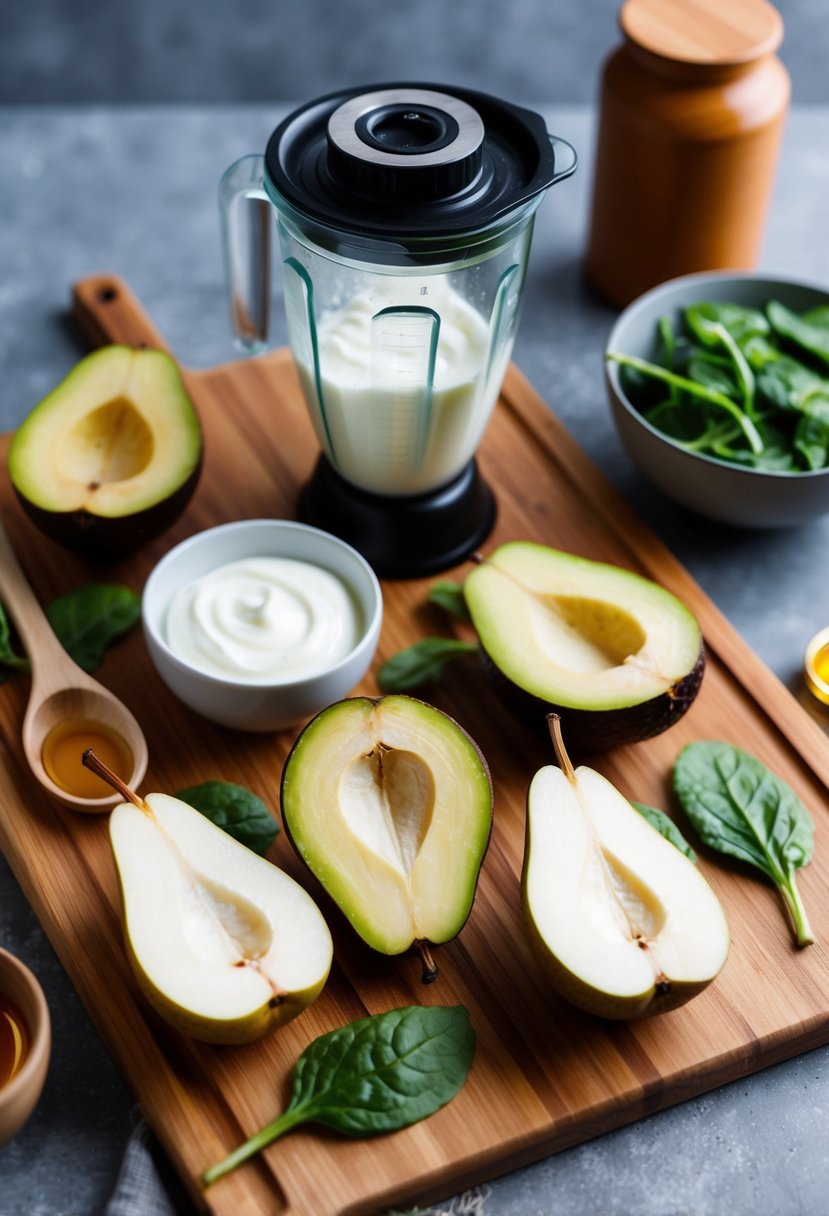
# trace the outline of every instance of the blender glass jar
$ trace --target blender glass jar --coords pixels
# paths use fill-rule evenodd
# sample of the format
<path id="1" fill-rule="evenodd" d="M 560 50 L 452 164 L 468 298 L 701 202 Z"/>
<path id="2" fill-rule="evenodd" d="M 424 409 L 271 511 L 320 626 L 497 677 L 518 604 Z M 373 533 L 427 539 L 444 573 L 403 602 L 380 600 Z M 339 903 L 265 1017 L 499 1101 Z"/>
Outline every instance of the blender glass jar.
<path id="1" fill-rule="evenodd" d="M 277 215 L 289 338 L 309 413 L 324 456 L 301 501 L 303 517 L 351 540 L 379 569 L 421 573 L 453 564 L 485 537 L 495 516 L 492 495 L 479 478 L 473 457 L 494 406 L 515 336 L 535 211 L 547 187 L 574 172 L 577 157 L 568 143 L 548 135 L 541 116 L 482 93 L 417 83 L 340 91 L 301 106 L 273 132 L 264 157 L 245 157 L 226 171 L 220 193 L 232 322 L 242 348 L 253 353 L 265 347 L 268 309 L 269 202 Z M 411 550 L 411 560 L 397 561 L 401 548 Z"/>

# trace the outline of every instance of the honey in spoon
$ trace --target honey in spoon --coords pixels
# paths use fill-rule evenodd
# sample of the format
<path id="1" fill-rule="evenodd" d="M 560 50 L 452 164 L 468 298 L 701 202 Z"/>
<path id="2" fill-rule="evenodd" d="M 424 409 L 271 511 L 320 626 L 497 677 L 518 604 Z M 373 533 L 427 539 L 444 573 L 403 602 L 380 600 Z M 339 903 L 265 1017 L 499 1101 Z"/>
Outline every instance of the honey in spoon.
<path id="1" fill-rule="evenodd" d="M 46 773 L 57 786 L 76 797 L 92 799 L 104 797 L 111 791 L 103 780 L 81 762 L 85 750 L 92 749 L 108 767 L 117 771 L 131 773 L 133 766 L 133 758 L 126 741 L 106 724 L 86 718 L 71 718 L 59 722 L 49 731 L 42 745 L 41 758 Z"/>

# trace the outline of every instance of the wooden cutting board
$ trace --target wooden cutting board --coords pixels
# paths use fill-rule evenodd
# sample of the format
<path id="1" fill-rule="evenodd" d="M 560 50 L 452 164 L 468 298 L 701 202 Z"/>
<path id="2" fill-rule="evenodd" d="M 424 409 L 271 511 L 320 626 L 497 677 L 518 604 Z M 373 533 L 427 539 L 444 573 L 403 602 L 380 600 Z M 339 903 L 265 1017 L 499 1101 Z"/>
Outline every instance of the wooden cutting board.
<path id="1" fill-rule="evenodd" d="M 593 760 L 630 798 L 669 807 L 668 776 L 680 747 L 696 738 L 727 739 L 754 752 L 794 786 L 816 819 L 816 857 L 799 880 L 818 943 L 798 952 L 774 890 L 705 856 L 701 866 L 726 906 L 733 933 L 731 956 L 717 983 L 680 1011 L 635 1024 L 608 1024 L 578 1013 L 547 991 L 531 959 L 521 926 L 519 900 L 526 788 L 534 771 L 551 760 L 549 751 L 504 712 L 472 662 L 455 670 L 431 698 L 468 728 L 488 758 L 495 786 L 495 826 L 472 915 L 458 939 L 438 950 L 442 978 L 424 989 L 416 958 L 385 959 L 368 951 L 299 865 L 283 833 L 270 855 L 317 894 L 335 937 L 335 966 L 323 996 L 303 1016 L 258 1044 L 236 1049 L 208 1047 L 184 1040 L 150 1012 L 136 989 L 122 949 L 115 878 L 104 818 L 72 814 L 43 796 L 24 764 L 18 742 L 29 682 L 17 676 L 0 689 L 0 735 L 5 761 L 0 778 L 0 840 L 3 850 L 75 985 L 180 1174 L 204 1209 L 220 1216 L 331 1216 L 438 1198 L 829 1040 L 829 824 L 826 817 L 829 741 L 739 637 L 687 574 L 609 486 L 518 372 L 511 368 L 479 456 L 484 475 L 497 491 L 500 516 L 490 544 L 523 537 L 630 568 L 666 584 L 694 610 L 704 630 L 709 663 L 701 694 L 681 724 L 659 738 Z M 476 1063 L 461 1095 L 437 1115 L 407 1131 L 370 1141 L 349 1141 L 318 1129 L 298 1130 L 203 1194 L 196 1183 L 202 1170 L 283 1109 L 292 1062 L 315 1036 L 358 1017 L 415 1002 L 466 1005 L 478 1035 Z M 172 544 L 202 528 L 239 517 L 293 517 L 297 492 L 311 470 L 317 451 L 289 356 L 285 351 L 185 376 L 207 433 L 203 479 L 187 513 L 168 534 L 103 575 L 139 590 L 153 565 Z M 280 768 L 296 732 L 256 737 L 214 727 L 177 702 L 157 677 L 138 631 L 110 651 L 98 676 L 136 713 L 148 736 L 150 763 L 145 790 L 172 791 L 215 776 L 242 782 L 277 809 Z M 109 276 L 84 281 L 76 287 L 76 312 L 94 342 L 164 345 L 124 283 Z M 23 517 L 3 476 L 2 515 L 38 596 L 44 602 L 103 572 L 44 539 Z M 424 602 L 429 581 L 388 583 L 378 661 L 424 635 L 451 631 L 451 623 Z M 370 675 L 358 691 L 377 693 Z"/>

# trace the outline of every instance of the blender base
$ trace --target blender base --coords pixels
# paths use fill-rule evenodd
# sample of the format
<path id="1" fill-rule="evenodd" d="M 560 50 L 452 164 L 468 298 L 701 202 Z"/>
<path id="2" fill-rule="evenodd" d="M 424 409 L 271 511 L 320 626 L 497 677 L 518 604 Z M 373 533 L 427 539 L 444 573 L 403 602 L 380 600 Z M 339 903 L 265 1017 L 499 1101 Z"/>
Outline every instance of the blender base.
<path id="1" fill-rule="evenodd" d="M 320 456 L 311 478 L 302 491 L 299 502 L 300 517 L 302 521 L 330 532 L 349 543 L 365 557 L 379 576 L 391 579 L 417 578 L 446 570 L 470 555 L 488 536 L 495 522 L 496 505 L 493 493 L 481 477 L 474 458 L 452 482 L 436 490 L 418 495 L 398 497 L 375 494 L 357 488 L 340 476 L 324 456 Z"/>

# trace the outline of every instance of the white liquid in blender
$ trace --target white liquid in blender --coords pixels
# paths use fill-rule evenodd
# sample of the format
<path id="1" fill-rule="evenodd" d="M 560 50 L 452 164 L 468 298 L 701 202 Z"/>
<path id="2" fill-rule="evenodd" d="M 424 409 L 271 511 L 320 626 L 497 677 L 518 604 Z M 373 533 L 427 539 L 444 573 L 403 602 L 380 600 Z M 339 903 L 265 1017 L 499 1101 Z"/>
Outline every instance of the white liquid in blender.
<path id="1" fill-rule="evenodd" d="M 511 343 L 506 341 L 494 354 L 494 364 L 488 373 L 489 329 L 487 321 L 444 281 L 431 279 L 427 296 L 414 281 L 407 297 L 396 282 L 393 296 L 385 300 L 377 290 L 357 293 L 344 306 L 324 312 L 316 321 L 322 402 L 321 410 L 313 369 L 299 363 L 299 373 L 319 441 L 341 475 L 363 489 L 387 495 L 407 495 L 428 491 L 453 479 L 474 455 L 500 387 Z M 380 310 L 393 306 L 429 307 L 441 318 L 431 394 L 425 393 L 429 318 L 407 332 L 393 314 L 372 323 Z M 382 328 L 386 322 L 394 356 L 387 358 Z"/>

